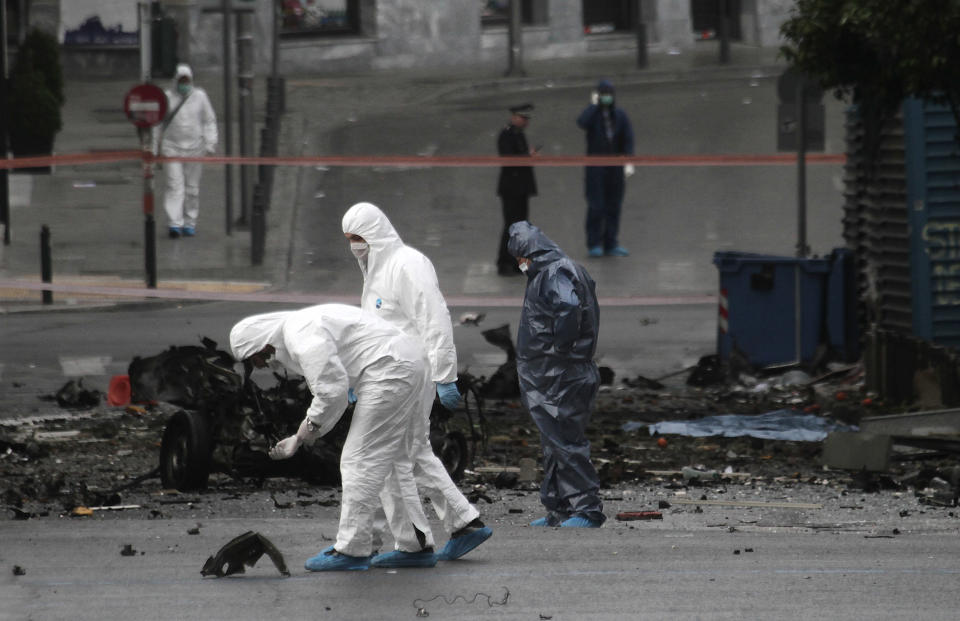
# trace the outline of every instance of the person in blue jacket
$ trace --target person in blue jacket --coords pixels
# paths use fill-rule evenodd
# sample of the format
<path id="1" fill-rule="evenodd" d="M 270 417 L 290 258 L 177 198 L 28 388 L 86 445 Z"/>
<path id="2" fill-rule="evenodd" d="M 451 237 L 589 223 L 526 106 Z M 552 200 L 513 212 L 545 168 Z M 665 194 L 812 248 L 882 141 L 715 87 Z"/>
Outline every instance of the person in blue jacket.
<path id="1" fill-rule="evenodd" d="M 594 361 L 599 325 L 599 309 L 593 280 L 584 268 L 570 259 L 561 249 L 535 226 L 525 220 L 511 225 L 508 249 L 528 279 L 517 336 L 517 369 L 522 401 L 541 432 L 544 473 L 540 491 L 542 503 L 548 512 L 546 516 L 532 522 L 531 526 L 600 527 L 606 519 L 599 493 L 599 478 L 590 458 L 590 444 L 585 433 L 599 388 L 599 371 Z"/>
<path id="2" fill-rule="evenodd" d="M 622 166 L 588 166 L 585 170 L 585 194 L 587 202 L 586 230 L 588 253 L 589 257 L 614 256 L 628 256 L 629 252 L 618 243 L 618 237 L 621 209 L 625 191 L 625 174 L 632 174 L 632 165 Z M 615 105 L 614 87 L 608 80 L 600 80 L 591 99 L 591 103 L 577 118 L 577 125 L 586 132 L 587 155 L 634 155 L 634 138 L 631 123 L 626 113 Z"/>

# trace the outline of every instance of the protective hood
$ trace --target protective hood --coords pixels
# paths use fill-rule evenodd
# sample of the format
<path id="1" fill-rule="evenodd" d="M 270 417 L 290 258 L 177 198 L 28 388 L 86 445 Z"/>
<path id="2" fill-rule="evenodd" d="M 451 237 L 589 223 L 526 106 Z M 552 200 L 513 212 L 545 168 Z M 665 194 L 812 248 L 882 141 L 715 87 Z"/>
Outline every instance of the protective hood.
<path id="1" fill-rule="evenodd" d="M 613 85 L 609 80 L 603 79 L 598 82 L 596 89 L 598 93 L 603 94 L 615 94 L 615 91 Z"/>
<path id="2" fill-rule="evenodd" d="M 357 203 L 348 210 L 342 220 L 343 233 L 362 236 L 370 246 L 367 258 L 358 260 L 364 279 L 361 307 L 394 325 L 402 331 L 419 339 L 427 352 L 431 365 L 431 378 L 437 383 L 449 383 L 457 379 L 457 359 L 449 313 L 439 287 L 435 269 L 427 257 L 415 249 L 405 245 L 385 214 L 377 207 L 369 203 Z"/>
<path id="3" fill-rule="evenodd" d="M 281 360 L 281 351 L 286 359 L 282 333 L 284 322 L 293 315 L 295 311 L 280 311 L 271 313 L 250 316 L 238 322 L 232 329 L 230 335 L 230 345 L 232 354 L 236 360 L 243 361 L 264 348 L 268 344 L 273 346 L 277 351 L 277 359 Z"/>
<path id="4" fill-rule="evenodd" d="M 565 253 L 537 227 L 526 221 L 520 221 L 511 225 L 509 231 L 508 250 L 512 256 L 528 258 L 532 261 L 527 274 L 530 278 L 549 264 L 566 257 Z"/>
<path id="5" fill-rule="evenodd" d="M 192 83 L 193 79 L 193 74 L 191 68 L 186 63 L 181 63 L 176 66 L 176 69 L 174 79 L 175 83 L 179 81 L 182 77 L 187 77 Z"/>
<path id="6" fill-rule="evenodd" d="M 366 202 L 354 204 L 342 217 L 342 229 L 345 234 L 353 234 L 364 238 L 370 248 L 368 256 L 364 259 L 357 259 L 361 269 L 366 276 L 368 271 L 374 271 L 378 262 L 395 250 L 403 246 L 403 242 L 387 217 L 377 206 Z"/>

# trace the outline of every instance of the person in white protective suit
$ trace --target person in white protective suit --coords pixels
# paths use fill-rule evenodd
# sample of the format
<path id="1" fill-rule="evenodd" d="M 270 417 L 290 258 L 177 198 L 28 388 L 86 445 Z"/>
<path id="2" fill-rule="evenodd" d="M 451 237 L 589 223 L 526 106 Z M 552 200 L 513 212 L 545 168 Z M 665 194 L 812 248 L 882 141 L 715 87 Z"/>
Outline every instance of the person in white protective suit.
<path id="1" fill-rule="evenodd" d="M 430 363 L 430 373 L 442 405 L 452 410 L 461 398 L 457 388 L 457 358 L 449 312 L 440 290 L 435 270 L 429 259 L 417 250 L 404 244 L 386 215 L 373 204 L 362 202 L 352 206 L 343 216 L 342 228 L 358 261 L 364 280 L 361 303 L 363 309 L 387 320 L 408 334 L 416 336 L 424 347 Z M 407 487 L 419 485 L 430 499 L 443 526 L 452 535 L 438 556 L 440 560 L 453 560 L 466 554 L 492 536 L 492 530 L 479 519 L 479 512 L 461 493 L 438 457 L 434 454 L 429 439 L 429 421 L 433 400 L 432 394 L 416 420 L 415 446 L 412 456 L 415 481 L 402 478 L 397 483 L 403 488 L 402 497 L 407 498 L 413 493 Z M 403 566 L 406 554 L 399 550 L 381 555 L 375 560 L 378 566 Z M 391 530 L 395 531 L 402 520 L 394 516 L 391 520 Z M 411 517 L 418 529 L 424 529 Z M 391 508 L 384 504 L 389 516 Z"/>
<path id="2" fill-rule="evenodd" d="M 154 149 L 160 155 L 170 157 L 196 157 L 214 153 L 218 142 L 217 119 L 205 90 L 194 85 L 192 71 L 187 64 L 177 64 L 174 80 L 174 87 L 165 91 L 168 102 L 167 116 L 154 134 Z M 203 163 L 171 161 L 164 164 L 165 176 L 164 208 L 168 219 L 168 233 L 170 238 L 195 236 L 199 207 L 199 190 Z"/>
<path id="3" fill-rule="evenodd" d="M 239 321 L 230 332 L 230 346 L 234 358 L 263 368 L 272 355 L 284 367 L 303 376 L 314 397 L 296 434 L 282 440 L 269 452 L 272 459 L 292 458 L 302 444 L 310 444 L 333 428 L 348 405 L 348 394 L 354 390 L 357 399 L 340 460 L 342 487 L 341 512 L 336 542 L 305 562 L 308 571 L 364 570 L 372 566 L 374 513 L 383 501 L 385 484 L 395 469 L 403 468 L 409 477 L 412 470 L 409 457 L 413 443 L 414 420 L 421 418 L 422 403 L 433 395 L 433 385 L 429 377 L 429 363 L 419 342 L 388 322 L 356 307 L 339 304 L 325 304 L 298 310 L 255 315 Z M 407 498 L 392 497 L 391 502 L 403 504 L 415 522 L 427 522 L 419 497 Z"/>

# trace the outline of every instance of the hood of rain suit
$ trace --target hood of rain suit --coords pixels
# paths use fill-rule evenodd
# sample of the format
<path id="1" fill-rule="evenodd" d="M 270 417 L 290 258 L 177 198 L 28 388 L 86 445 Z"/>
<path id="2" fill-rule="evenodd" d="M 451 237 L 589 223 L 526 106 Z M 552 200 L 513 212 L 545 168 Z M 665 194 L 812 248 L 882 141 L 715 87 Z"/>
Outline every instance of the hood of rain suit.
<path id="1" fill-rule="evenodd" d="M 585 363 L 595 368 L 593 362 L 599 326 L 599 313 L 594 282 L 584 268 L 567 257 L 561 249 L 535 226 L 525 221 L 511 224 L 508 248 L 512 256 L 530 258 L 531 264 L 527 273 L 528 280 L 517 338 L 518 371 L 523 382 L 524 374 L 529 384 L 545 386 L 565 368 L 573 363 Z M 548 389 L 545 394 L 551 397 L 552 390 Z M 551 398 L 561 398 L 560 394 L 553 394 Z"/>
<path id="2" fill-rule="evenodd" d="M 388 323 L 353 306 L 338 304 L 325 304 L 294 311 L 283 311 L 247 317 L 236 324 L 230 332 L 230 349 L 236 359 L 243 360 L 263 349 L 267 344 L 274 346 L 276 360 L 291 371 L 304 377 L 313 395 L 313 400 L 306 415 L 320 428 L 321 434 L 328 432 L 346 409 L 348 388 L 354 387 L 358 390 L 375 389 L 376 381 L 390 375 L 398 361 L 422 364 L 424 356 L 419 344 Z"/>
<path id="3" fill-rule="evenodd" d="M 435 383 L 448 383 L 457 380 L 457 361 L 451 321 L 433 265 L 427 257 L 412 247 L 405 245 L 386 215 L 375 205 L 364 202 L 353 205 L 343 216 L 342 229 L 345 234 L 359 235 L 369 244 L 369 251 L 366 257 L 358 260 L 364 279 L 361 306 L 364 310 L 381 317 L 422 342 L 431 366 L 429 375 Z"/>

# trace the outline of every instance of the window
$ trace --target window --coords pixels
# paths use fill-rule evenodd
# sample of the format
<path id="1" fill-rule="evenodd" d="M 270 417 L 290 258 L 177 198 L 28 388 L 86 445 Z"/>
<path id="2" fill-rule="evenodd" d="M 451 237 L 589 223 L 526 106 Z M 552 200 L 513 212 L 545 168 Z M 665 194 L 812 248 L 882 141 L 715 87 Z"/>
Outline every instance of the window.
<path id="1" fill-rule="evenodd" d="M 722 11 L 726 9 L 730 18 L 730 30 L 729 35 L 731 39 L 737 40 L 741 39 L 740 23 L 740 0 L 691 0 L 691 9 L 692 25 L 696 38 L 703 39 L 712 39 L 718 36 Z"/>
<path id="2" fill-rule="evenodd" d="M 508 25 L 510 18 L 510 0 L 480 0 L 481 10 L 481 22 L 483 26 L 499 26 Z M 547 0 L 521 0 L 521 24 L 526 25 L 543 24 L 547 22 Z"/>
<path id="3" fill-rule="evenodd" d="M 358 0 L 282 0 L 282 22 L 281 35 L 288 36 L 323 34 L 353 34 L 359 32 L 359 13 Z"/>
<path id="4" fill-rule="evenodd" d="M 21 34 L 26 35 L 23 31 L 24 13 L 22 10 L 22 0 L 5 0 L 6 11 L 7 29 L 6 34 L 8 47 L 16 47 L 21 40 Z"/>
<path id="5" fill-rule="evenodd" d="M 618 31 L 633 31 L 636 27 L 636 0 L 611 0 L 600 2 L 589 0 L 582 0 L 582 10 L 584 30 L 585 34 L 600 34 Z"/>

